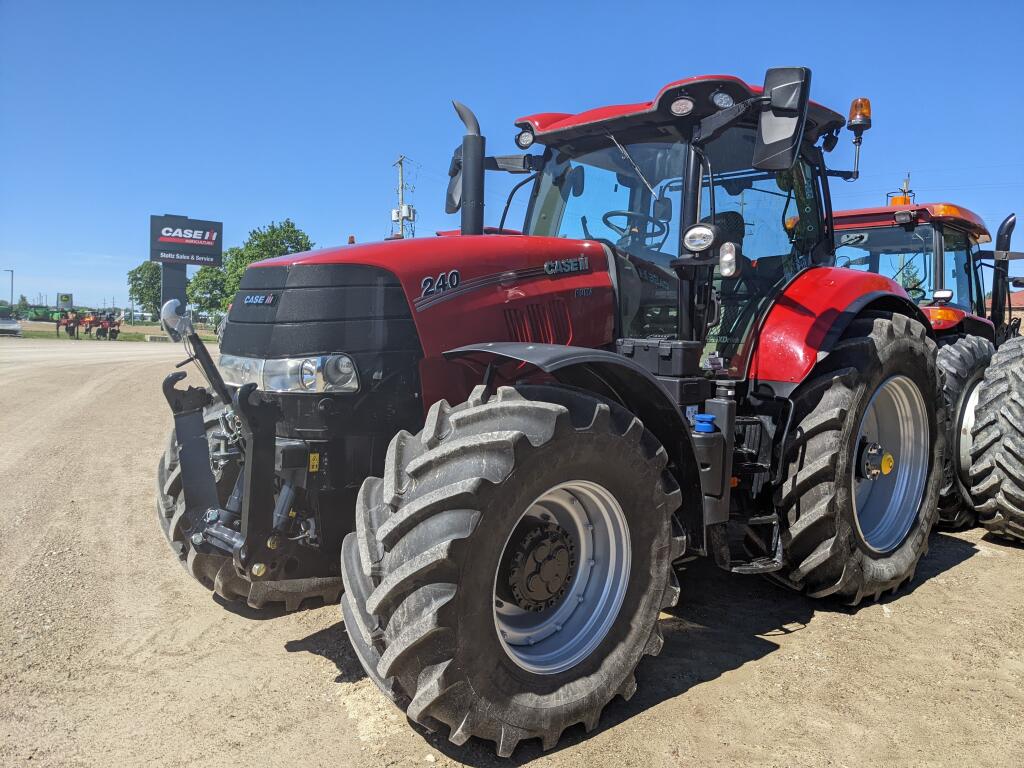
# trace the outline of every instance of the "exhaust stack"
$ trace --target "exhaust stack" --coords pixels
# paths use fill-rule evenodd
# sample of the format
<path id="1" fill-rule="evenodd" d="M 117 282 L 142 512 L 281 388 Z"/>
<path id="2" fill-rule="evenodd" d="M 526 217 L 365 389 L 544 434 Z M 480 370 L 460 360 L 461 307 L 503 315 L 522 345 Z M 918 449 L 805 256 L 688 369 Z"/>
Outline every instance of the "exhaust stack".
<path id="1" fill-rule="evenodd" d="M 485 138 L 480 133 L 480 127 L 477 118 L 468 107 L 457 101 L 453 101 L 453 105 L 466 130 L 462 144 L 462 181 L 461 234 L 466 235 L 476 235 L 483 234 L 484 211 L 484 176 Z"/>

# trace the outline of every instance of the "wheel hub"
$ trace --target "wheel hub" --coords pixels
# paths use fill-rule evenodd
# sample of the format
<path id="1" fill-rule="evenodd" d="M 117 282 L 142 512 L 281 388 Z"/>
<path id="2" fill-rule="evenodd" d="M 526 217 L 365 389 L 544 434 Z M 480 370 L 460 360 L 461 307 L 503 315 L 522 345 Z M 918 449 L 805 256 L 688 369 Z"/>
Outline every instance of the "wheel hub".
<path id="1" fill-rule="evenodd" d="M 861 539 L 871 550 L 883 554 L 893 551 L 902 543 L 914 524 L 927 486 L 930 448 L 930 426 L 924 398 L 918 386 L 907 376 L 895 375 L 881 383 L 870 399 L 860 422 L 856 462 L 851 480 L 855 523 Z"/>
<path id="2" fill-rule="evenodd" d="M 860 457 L 858 464 L 859 476 L 863 479 L 874 480 L 880 477 L 889 475 L 895 467 L 895 458 L 893 454 L 885 450 L 882 445 L 876 442 L 863 441 L 861 446 Z"/>
<path id="3" fill-rule="evenodd" d="M 531 528 L 521 539 L 512 554 L 508 578 L 508 583 L 517 604 L 523 610 L 539 612 L 551 607 L 563 596 L 571 581 L 576 562 L 575 555 L 575 546 L 567 531 L 555 523 L 549 523 Z"/>
<path id="4" fill-rule="evenodd" d="M 628 587 L 631 562 L 629 527 L 624 510 L 612 492 L 593 481 L 578 480 L 559 483 L 535 499 L 520 516 L 501 551 L 493 585 L 493 607 L 495 626 L 500 644 L 514 664 L 535 674 L 556 674 L 579 664 L 600 644 L 616 618 Z"/>

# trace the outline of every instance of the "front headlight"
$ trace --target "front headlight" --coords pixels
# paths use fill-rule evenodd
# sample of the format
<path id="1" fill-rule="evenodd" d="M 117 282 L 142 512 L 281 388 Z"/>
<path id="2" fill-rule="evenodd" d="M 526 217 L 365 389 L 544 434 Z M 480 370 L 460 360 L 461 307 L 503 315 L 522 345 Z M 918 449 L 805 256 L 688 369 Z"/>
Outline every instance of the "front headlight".
<path id="1" fill-rule="evenodd" d="M 299 393 L 350 392 L 358 391 L 359 385 L 357 369 L 351 358 L 346 355 L 334 355 L 279 359 L 260 359 L 221 354 L 219 367 L 225 383 L 236 387 L 248 383 L 255 383 L 260 390 L 268 392 L 295 392 Z"/>

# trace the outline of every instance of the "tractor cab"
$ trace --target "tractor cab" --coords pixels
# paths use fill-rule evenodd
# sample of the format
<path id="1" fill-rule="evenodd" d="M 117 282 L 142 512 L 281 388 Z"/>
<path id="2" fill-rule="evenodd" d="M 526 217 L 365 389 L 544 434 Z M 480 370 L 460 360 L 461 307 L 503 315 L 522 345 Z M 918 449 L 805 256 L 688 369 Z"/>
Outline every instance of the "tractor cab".
<path id="1" fill-rule="evenodd" d="M 525 156 L 487 158 L 471 165 L 532 175 L 511 192 L 498 231 L 503 231 L 511 197 L 525 186 L 530 192 L 522 235 L 599 242 L 606 249 L 616 302 L 615 339 L 673 339 L 699 346 L 701 370 L 714 377 L 742 378 L 747 375 L 757 323 L 783 289 L 801 271 L 813 265 L 828 265 L 831 258 L 827 183 L 822 151 L 832 149 L 845 122 L 840 114 L 808 100 L 809 72 L 798 69 L 771 70 L 762 89 L 729 76 L 693 77 L 666 85 L 651 102 L 603 107 L 578 114 L 542 113 L 517 119 L 516 145 L 533 153 Z M 471 131 L 453 159 L 447 211 L 463 210 L 463 235 L 483 231 L 465 221 L 480 207 L 466 203 L 477 185 L 466 182 L 472 154 L 483 142 L 471 113 L 456 105 Z M 858 98 L 850 123 L 859 139 L 870 105 Z"/>
<path id="2" fill-rule="evenodd" d="M 921 308 L 937 334 L 968 333 L 996 341 L 996 334 L 1014 320 L 1012 316 L 1004 319 L 1002 306 L 994 308 L 992 295 L 1006 292 L 998 268 L 987 281 L 994 289 L 987 293 L 984 270 L 993 266 L 981 246 L 992 240 L 982 218 L 964 207 L 948 203 L 915 203 L 905 184 L 901 194 L 893 198 L 888 206 L 835 212 L 836 266 L 885 275 L 898 283 Z"/>

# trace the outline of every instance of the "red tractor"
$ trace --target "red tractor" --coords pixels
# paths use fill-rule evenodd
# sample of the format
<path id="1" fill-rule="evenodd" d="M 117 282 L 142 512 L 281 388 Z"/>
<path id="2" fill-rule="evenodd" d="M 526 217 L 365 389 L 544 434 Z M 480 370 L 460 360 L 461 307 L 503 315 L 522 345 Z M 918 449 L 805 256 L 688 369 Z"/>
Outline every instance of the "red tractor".
<path id="1" fill-rule="evenodd" d="M 837 266 L 886 275 L 902 285 L 926 315 L 939 345 L 938 364 L 945 374 L 943 391 L 948 410 L 946 458 L 940 504 L 940 522 L 954 528 L 972 525 L 976 517 L 971 492 L 972 465 L 986 463 L 986 456 L 972 455 L 974 430 L 985 374 L 998 347 L 1019 335 L 1020 317 L 1014 317 L 1007 298 L 1009 286 L 1006 258 L 994 259 L 995 253 L 1008 254 L 1015 218 L 1012 214 L 1004 220 L 997 234 L 996 252 L 981 251 L 980 246 L 992 240 L 981 218 L 964 207 L 947 203 L 917 204 L 905 183 L 902 193 L 888 206 L 838 212 L 835 216 Z M 1005 409 L 1006 397 L 985 399 L 988 409 Z M 986 296 L 983 268 L 992 268 L 990 295 Z"/>
<path id="2" fill-rule="evenodd" d="M 836 268 L 828 177 L 857 174 L 825 168 L 845 123 L 858 145 L 871 120 L 868 101 L 855 99 L 849 119 L 809 100 L 809 69 L 769 69 L 762 89 L 730 76 L 692 77 L 665 85 L 652 100 L 572 114 L 545 112 L 516 120 L 519 155 L 489 157 L 474 114 L 455 104 L 467 131 L 452 160 L 447 210 L 461 210 L 461 230 L 449 236 L 340 247 L 272 259 L 248 267 L 230 312 L 217 363 L 171 301 L 161 315 L 171 337 L 182 338 L 210 386 L 177 388 L 185 372 L 170 373 L 163 386 L 176 427 L 158 468 L 157 514 L 170 542 L 192 575 L 225 598 L 297 607 L 305 597 L 341 598 L 348 637 L 368 675 L 412 719 L 460 744 L 473 736 L 493 740 L 504 757 L 523 739 L 538 738 L 547 749 L 575 722 L 592 729 L 612 697 L 633 695 L 637 663 L 663 647 L 657 615 L 679 598 L 674 564 L 702 554 L 735 574 L 766 574 L 813 597 L 860 603 L 911 580 L 936 518 L 945 434 L 935 333 L 924 311 L 899 283 L 881 274 Z M 484 227 L 484 171 L 519 173 L 529 205 L 514 230 Z"/>

